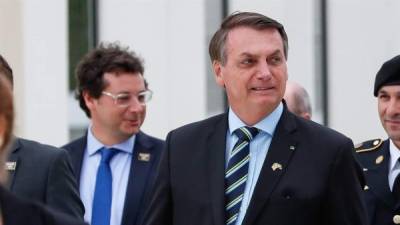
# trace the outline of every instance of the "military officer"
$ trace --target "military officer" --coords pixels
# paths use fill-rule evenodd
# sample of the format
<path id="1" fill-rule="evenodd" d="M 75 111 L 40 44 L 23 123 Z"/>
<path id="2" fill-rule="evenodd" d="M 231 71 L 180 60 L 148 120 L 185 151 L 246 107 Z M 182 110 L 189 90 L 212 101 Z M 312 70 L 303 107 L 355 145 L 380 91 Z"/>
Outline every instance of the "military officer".
<path id="1" fill-rule="evenodd" d="M 356 146 L 357 157 L 362 166 L 366 180 L 366 184 L 364 187 L 364 196 L 368 211 L 368 215 L 371 225 L 385 225 L 400 224 L 400 176 L 398 176 L 400 172 L 400 81 L 400 55 L 384 63 L 378 72 L 376 76 L 374 88 L 374 95 L 378 101 L 378 110 L 380 119 L 383 127 L 388 135 L 388 139 L 384 140 L 378 139 L 370 140 L 362 143 Z"/>

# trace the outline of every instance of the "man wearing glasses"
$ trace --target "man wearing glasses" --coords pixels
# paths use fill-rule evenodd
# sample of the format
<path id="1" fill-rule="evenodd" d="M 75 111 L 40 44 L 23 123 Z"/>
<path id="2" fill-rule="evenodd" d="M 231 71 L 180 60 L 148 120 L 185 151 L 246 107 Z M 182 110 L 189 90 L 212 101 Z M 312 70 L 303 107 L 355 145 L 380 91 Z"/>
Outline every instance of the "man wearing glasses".
<path id="1" fill-rule="evenodd" d="M 76 70 L 78 84 L 76 96 L 82 108 L 91 121 L 89 128 L 86 135 L 64 146 L 70 153 L 80 189 L 81 198 L 85 206 L 85 221 L 93 225 L 131 225 L 140 223 L 147 204 L 148 192 L 151 188 L 159 158 L 164 142 L 141 132 L 140 128 L 144 121 L 146 112 L 146 103 L 151 99 L 152 94 L 143 76 L 144 69 L 141 59 L 127 49 L 114 44 L 102 45 L 88 53 L 80 62 Z"/>

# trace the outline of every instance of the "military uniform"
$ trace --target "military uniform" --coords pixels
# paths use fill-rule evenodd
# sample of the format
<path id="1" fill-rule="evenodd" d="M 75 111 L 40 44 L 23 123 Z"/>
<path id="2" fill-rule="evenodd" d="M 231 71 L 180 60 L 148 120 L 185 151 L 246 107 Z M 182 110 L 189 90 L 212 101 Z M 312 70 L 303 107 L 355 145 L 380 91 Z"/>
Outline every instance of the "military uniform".
<path id="1" fill-rule="evenodd" d="M 387 225 L 400 224 L 400 201 L 396 202 L 395 198 L 390 190 L 388 178 L 390 159 L 389 147 L 390 143 L 388 139 L 384 141 L 380 139 L 376 139 L 367 141 L 355 146 L 356 152 L 356 156 L 362 167 L 366 181 L 366 185 L 364 187 L 364 196 L 369 218 L 371 225 Z"/>

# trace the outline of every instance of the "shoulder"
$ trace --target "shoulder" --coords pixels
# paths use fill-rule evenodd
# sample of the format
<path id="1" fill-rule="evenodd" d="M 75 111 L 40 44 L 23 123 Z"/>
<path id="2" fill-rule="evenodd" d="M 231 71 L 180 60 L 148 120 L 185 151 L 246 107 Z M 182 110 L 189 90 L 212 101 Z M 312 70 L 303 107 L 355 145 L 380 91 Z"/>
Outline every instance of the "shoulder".
<path id="1" fill-rule="evenodd" d="M 314 144 L 323 143 L 324 145 L 328 144 L 334 146 L 345 143 L 346 145 L 349 144 L 352 148 L 353 144 L 350 138 L 343 134 L 333 129 L 315 122 L 311 120 L 308 120 L 295 116 L 294 115 L 296 123 L 298 132 L 300 136 L 306 139 L 312 140 Z"/>
<path id="2" fill-rule="evenodd" d="M 175 129 L 171 132 L 170 133 L 180 134 L 184 136 L 195 134 L 196 135 L 200 135 L 205 133 L 207 133 L 203 131 L 211 130 L 215 127 L 221 125 L 221 122 L 225 122 L 226 126 L 227 124 L 227 119 L 228 121 L 227 113 L 223 113 L 225 114 L 220 114 L 203 120 L 187 124 L 183 126 L 179 127 Z"/>
<path id="3" fill-rule="evenodd" d="M 384 160 L 384 158 L 388 153 L 388 141 L 384 141 L 381 139 L 373 139 L 371 140 L 365 141 L 356 145 L 355 148 L 355 152 L 356 152 L 355 156 L 364 167 L 369 167 L 374 165 L 379 164 Z M 387 147 L 387 151 L 385 150 Z"/>
<path id="4" fill-rule="evenodd" d="M 79 149 L 83 150 L 86 146 L 87 138 L 86 134 L 85 136 L 80 137 L 68 143 L 61 147 L 63 149 L 70 151 L 74 149 Z"/>
<path id="5" fill-rule="evenodd" d="M 65 154 L 65 150 L 63 150 L 54 146 L 49 145 L 34 141 L 21 138 L 17 138 L 16 140 L 17 144 L 17 149 L 18 149 L 17 153 L 20 155 L 26 155 L 38 157 L 54 157 Z"/>
<path id="6" fill-rule="evenodd" d="M 376 151 L 380 150 L 383 143 L 383 140 L 381 139 L 373 139 L 371 140 L 365 141 L 361 143 L 357 144 L 354 146 L 356 153 L 360 154 L 370 152 Z"/>
<path id="7" fill-rule="evenodd" d="M 154 149 L 160 151 L 162 150 L 165 144 L 165 141 L 155 137 L 149 135 L 141 131 L 136 136 L 138 142 L 143 146 L 150 149 Z"/>

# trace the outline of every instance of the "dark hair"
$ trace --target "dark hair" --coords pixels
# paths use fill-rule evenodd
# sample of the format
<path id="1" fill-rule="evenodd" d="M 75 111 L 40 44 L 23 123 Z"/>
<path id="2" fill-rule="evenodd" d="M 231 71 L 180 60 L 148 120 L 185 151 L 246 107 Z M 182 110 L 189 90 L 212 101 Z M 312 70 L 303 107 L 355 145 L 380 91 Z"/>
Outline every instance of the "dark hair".
<path id="1" fill-rule="evenodd" d="M 0 70 L 0 122 L 1 122 L 0 126 L 5 126 L 3 127 L 4 131 L 4 134 L 0 134 L 3 136 L 0 139 L 2 139 L 0 146 L 0 150 L 3 151 L 8 144 L 9 144 L 12 137 L 12 131 L 14 119 L 14 114 L 13 99 L 12 94 L 11 85 L 10 81 L 3 76 L 4 72 Z M 2 151 L 0 154 L 3 155 Z M 5 122 L 5 124 L 1 123 Z"/>
<path id="2" fill-rule="evenodd" d="M 11 68 L 7 62 L 0 53 L 0 73 L 4 75 L 8 79 L 12 86 L 13 82 L 13 72 Z"/>
<path id="3" fill-rule="evenodd" d="M 105 73 L 116 73 L 116 75 L 123 73 L 139 73 L 142 77 L 144 72 L 143 61 L 133 51 L 129 51 L 129 47 L 121 47 L 118 43 L 102 44 L 92 50 L 83 57 L 76 68 L 76 78 L 78 82 L 78 86 L 76 92 L 76 97 L 79 101 L 80 106 L 89 118 L 91 117 L 90 112 L 86 105 L 83 95 L 84 91 L 94 98 L 99 98 L 102 92 L 107 85 L 103 78 Z M 145 84 L 146 90 L 148 85 L 145 79 Z"/>
<path id="4" fill-rule="evenodd" d="M 258 30 L 263 30 L 269 28 L 276 28 L 279 32 L 282 38 L 285 57 L 287 60 L 288 48 L 288 38 L 283 26 L 283 25 L 273 19 L 258 13 L 250 12 L 235 12 L 223 20 L 223 21 L 219 29 L 214 35 L 211 40 L 209 46 L 209 54 L 212 62 L 215 61 L 219 61 L 223 66 L 226 62 L 227 58 L 225 46 L 227 37 L 230 31 L 238 27 L 249 27 Z"/>

